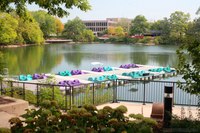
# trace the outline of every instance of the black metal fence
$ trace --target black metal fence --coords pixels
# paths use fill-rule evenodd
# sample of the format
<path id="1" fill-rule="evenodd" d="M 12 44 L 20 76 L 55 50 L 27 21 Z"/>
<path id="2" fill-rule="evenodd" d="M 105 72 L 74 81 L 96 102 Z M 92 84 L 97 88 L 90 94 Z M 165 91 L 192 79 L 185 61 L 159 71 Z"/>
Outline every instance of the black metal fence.
<path id="1" fill-rule="evenodd" d="M 105 103 L 110 102 L 124 101 L 146 103 L 159 102 L 163 102 L 164 96 L 164 86 L 173 86 L 173 99 L 175 105 L 185 105 L 196 106 L 198 103 L 198 98 L 196 95 L 192 95 L 183 91 L 177 86 L 177 82 L 159 81 L 127 80 L 119 79 L 115 81 L 107 81 L 99 83 L 84 84 L 79 86 L 64 86 L 52 84 L 27 82 L 7 81 L 1 81 L 0 86 L 0 95 L 7 95 L 12 97 L 24 99 L 30 103 L 38 105 L 44 100 L 56 100 L 61 107 L 66 110 L 70 109 L 74 106 L 81 106 L 84 104 L 92 104 L 96 105 Z"/>
<path id="2" fill-rule="evenodd" d="M 178 83 L 177 82 L 163 81 L 158 81 L 132 80 L 123 80 L 122 79 L 118 80 L 119 84 L 121 82 L 124 84 L 122 85 L 118 85 L 117 88 L 116 93 L 117 91 L 117 100 L 120 101 L 140 102 L 144 104 L 147 103 L 159 102 L 163 102 L 164 98 L 164 88 L 165 86 L 169 86 L 173 87 L 173 100 L 174 105 L 180 105 L 193 106 L 197 106 L 198 104 L 198 97 L 197 95 L 193 95 L 184 91 L 178 87 Z M 183 85 L 186 83 L 182 83 Z"/>

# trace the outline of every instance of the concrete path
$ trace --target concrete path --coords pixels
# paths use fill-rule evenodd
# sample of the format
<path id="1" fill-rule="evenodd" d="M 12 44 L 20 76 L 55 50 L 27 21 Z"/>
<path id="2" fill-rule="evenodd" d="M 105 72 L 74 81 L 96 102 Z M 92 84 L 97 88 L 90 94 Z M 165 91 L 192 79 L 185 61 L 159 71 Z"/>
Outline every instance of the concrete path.
<path id="1" fill-rule="evenodd" d="M 152 109 L 152 104 L 150 104 L 142 105 L 142 103 L 138 103 L 126 102 L 121 102 L 117 103 L 109 103 L 97 106 L 98 109 L 101 109 L 106 106 L 111 106 L 109 107 L 115 108 L 121 105 L 123 105 L 127 107 L 128 111 L 126 114 L 127 116 L 132 113 L 137 114 L 143 114 L 143 116 L 148 117 L 150 117 Z M 172 110 L 173 114 L 176 115 L 180 117 L 181 116 L 181 110 L 185 110 L 183 111 L 182 112 L 185 112 L 185 117 L 189 117 L 190 113 L 189 114 L 189 110 L 191 110 L 191 115 L 192 113 L 193 118 L 197 118 L 197 109 L 196 107 L 180 106 L 174 106 Z"/>

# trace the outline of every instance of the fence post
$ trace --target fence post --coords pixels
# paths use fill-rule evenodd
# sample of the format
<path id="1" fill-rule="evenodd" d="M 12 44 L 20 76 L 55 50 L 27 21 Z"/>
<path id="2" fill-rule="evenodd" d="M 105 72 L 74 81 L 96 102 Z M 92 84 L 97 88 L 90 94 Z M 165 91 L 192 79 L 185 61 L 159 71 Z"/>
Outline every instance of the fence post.
<path id="1" fill-rule="evenodd" d="M 23 98 L 25 101 L 26 96 L 25 98 L 25 84 L 23 82 Z"/>
<path id="2" fill-rule="evenodd" d="M 143 82 L 144 87 L 143 100 L 143 105 L 145 105 L 145 95 L 146 97 L 145 92 L 146 94 L 145 90 L 146 92 L 145 80 Z"/>
<path id="3" fill-rule="evenodd" d="M 52 85 L 52 100 L 56 99 L 55 98 L 55 94 L 54 85 Z"/>
<path id="4" fill-rule="evenodd" d="M 74 104 L 74 89 L 72 85 L 71 89 L 72 93 L 72 107 Z"/>
<path id="5" fill-rule="evenodd" d="M 39 88 L 38 83 L 36 89 L 37 89 L 36 91 L 37 95 L 36 93 L 37 97 L 37 106 L 39 106 Z"/>
<path id="6" fill-rule="evenodd" d="M 174 93 L 175 83 L 173 81 L 173 85 L 172 96 L 172 106 L 174 106 Z"/>
<path id="7" fill-rule="evenodd" d="M 113 103 L 117 103 L 117 89 L 116 86 L 117 88 L 115 81 L 113 81 Z M 116 81 L 117 83 L 117 80 Z"/>
<path id="8" fill-rule="evenodd" d="M 95 96 L 94 89 L 94 82 L 93 85 L 93 89 L 92 87 L 93 93 L 93 106 L 95 104 L 94 99 L 94 94 Z"/>
<path id="9" fill-rule="evenodd" d="M 1 79 L 0 83 L 1 81 L 1 89 L 0 92 L 1 90 L 1 95 L 3 95 L 3 81 Z"/>
<path id="10" fill-rule="evenodd" d="M 13 97 L 13 90 L 14 92 L 13 87 L 13 83 L 14 82 L 10 81 L 11 93 L 11 97 Z"/>
<path id="11" fill-rule="evenodd" d="M 67 89 L 65 85 L 65 111 L 66 111 L 68 107 L 67 104 L 68 106 L 67 101 Z"/>

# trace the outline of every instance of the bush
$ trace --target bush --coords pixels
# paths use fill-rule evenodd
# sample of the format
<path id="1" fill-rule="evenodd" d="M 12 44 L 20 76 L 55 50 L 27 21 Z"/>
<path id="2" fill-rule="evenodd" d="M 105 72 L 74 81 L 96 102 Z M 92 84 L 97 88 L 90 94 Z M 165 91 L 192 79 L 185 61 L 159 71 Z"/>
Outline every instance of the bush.
<path id="1" fill-rule="evenodd" d="M 6 128 L 0 128 L 0 133 L 11 133 L 10 129 Z"/>
<path id="2" fill-rule="evenodd" d="M 127 108 L 125 106 L 121 106 L 115 109 L 113 109 L 107 106 L 102 109 L 98 110 L 95 106 L 91 105 L 84 105 L 83 108 L 74 108 L 66 113 L 63 113 L 62 114 L 55 101 L 49 102 L 51 101 L 45 101 L 42 105 L 40 109 L 36 110 L 27 110 L 26 114 L 22 116 L 25 120 L 22 121 L 18 118 L 13 118 L 9 120 L 11 127 L 11 131 L 15 133 L 20 132 L 77 132 L 86 132 L 90 133 L 97 132 L 114 132 L 118 133 L 125 132 L 129 133 L 136 132 L 153 132 L 153 127 L 157 125 L 155 121 L 149 118 L 147 119 L 143 117 L 140 119 L 135 118 L 135 120 L 130 120 L 129 117 L 125 117 L 124 115 L 127 111 Z"/>

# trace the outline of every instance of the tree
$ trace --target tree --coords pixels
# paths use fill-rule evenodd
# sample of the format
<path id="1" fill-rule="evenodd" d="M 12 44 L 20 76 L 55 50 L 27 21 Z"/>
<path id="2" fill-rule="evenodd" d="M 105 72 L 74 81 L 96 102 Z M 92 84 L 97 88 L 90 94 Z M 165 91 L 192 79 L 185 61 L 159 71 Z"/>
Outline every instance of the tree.
<path id="1" fill-rule="evenodd" d="M 61 19 L 55 18 L 56 28 L 56 32 L 57 36 L 61 34 L 64 28 L 64 26 L 62 22 L 59 20 Z"/>
<path id="2" fill-rule="evenodd" d="M 78 17 L 74 18 L 76 19 L 70 20 L 64 25 L 63 35 L 66 36 L 67 39 L 73 39 L 73 41 L 91 41 L 91 37 L 92 38 L 93 38 L 93 34 L 90 33 L 93 33 L 89 30 L 90 31 L 85 31 L 87 30 L 85 25 Z M 86 39 L 89 38 L 90 38 L 90 39 Z"/>
<path id="3" fill-rule="evenodd" d="M 39 25 L 32 16 L 29 12 L 27 12 L 26 19 L 25 19 L 22 17 L 18 17 L 18 20 L 19 24 L 17 30 L 18 36 L 15 42 L 18 44 L 24 43 L 29 44 L 42 44 L 44 41 L 43 34 L 41 30 L 40 29 Z"/>
<path id="4" fill-rule="evenodd" d="M 16 30 L 18 26 L 18 21 L 9 14 L 5 13 L 0 13 L 0 44 L 10 44 L 14 42 L 17 36 L 17 34 Z"/>
<path id="5" fill-rule="evenodd" d="M 126 18 L 120 18 L 117 24 L 117 26 L 119 26 L 123 28 L 124 32 L 129 33 L 130 23 L 131 25 L 131 20 Z"/>
<path id="6" fill-rule="evenodd" d="M 111 35 L 115 35 L 115 27 L 109 27 L 108 30 L 108 34 Z"/>
<path id="7" fill-rule="evenodd" d="M 123 37 L 125 35 L 124 30 L 121 26 L 119 26 L 115 28 L 115 35 L 119 37 Z"/>
<path id="8" fill-rule="evenodd" d="M 187 33 L 184 41 L 185 43 L 180 46 L 179 50 L 177 50 L 177 52 L 179 59 L 178 70 L 179 74 L 183 75 L 183 79 L 186 81 L 186 85 L 180 85 L 181 88 L 186 91 L 190 93 L 199 95 L 200 93 L 200 37 L 199 39 L 200 31 L 200 18 L 197 19 L 193 21 L 195 22 L 189 24 L 190 29 L 185 33 Z M 200 101 L 200 96 L 199 99 Z"/>
<path id="9" fill-rule="evenodd" d="M 43 33 L 45 38 L 53 34 L 56 34 L 56 22 L 54 17 L 48 14 L 47 13 L 47 12 L 40 10 L 41 11 L 32 12 L 32 14 L 35 20 L 39 23 L 40 29 L 41 29 Z"/>
<path id="10" fill-rule="evenodd" d="M 130 30 L 130 35 L 140 34 L 144 34 L 145 33 L 149 30 L 150 26 L 148 22 L 147 23 L 147 19 L 144 17 L 145 16 L 139 15 L 135 17 L 133 21 L 132 19 Z"/>
<path id="11" fill-rule="evenodd" d="M 169 19 L 170 25 L 170 36 L 171 40 L 177 43 L 178 44 L 182 43 L 184 40 L 185 35 L 187 30 L 188 30 L 188 22 L 190 18 L 190 15 L 180 11 L 177 11 L 171 14 Z"/>
<path id="12" fill-rule="evenodd" d="M 94 33 L 90 30 L 85 29 L 84 31 L 83 29 L 83 42 L 93 42 L 95 37 Z"/>
<path id="13" fill-rule="evenodd" d="M 13 10 L 13 6 L 15 8 L 18 15 L 20 16 L 24 16 L 26 11 L 26 4 L 35 4 L 39 6 L 39 7 L 47 10 L 49 14 L 56 15 L 60 17 L 62 17 L 65 15 L 69 15 L 68 9 L 75 7 L 83 11 L 86 11 L 90 9 L 90 6 L 88 0 L 52 0 L 54 1 L 48 0 L 1 0 L 0 5 L 0 11 L 4 11 L 9 12 Z"/>

